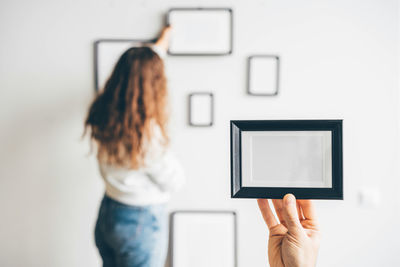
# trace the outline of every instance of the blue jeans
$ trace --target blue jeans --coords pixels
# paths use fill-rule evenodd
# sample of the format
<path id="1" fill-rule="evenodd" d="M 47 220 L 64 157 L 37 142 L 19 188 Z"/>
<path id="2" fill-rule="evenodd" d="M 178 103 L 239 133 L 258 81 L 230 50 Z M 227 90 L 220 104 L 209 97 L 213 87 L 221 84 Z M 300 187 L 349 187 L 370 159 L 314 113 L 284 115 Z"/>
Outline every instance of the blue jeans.
<path id="1" fill-rule="evenodd" d="M 132 206 L 123 204 L 105 196 L 102 201 L 95 230 L 95 238 L 96 244 L 102 258 L 104 267 L 163 267 L 166 257 L 168 242 L 168 226 L 166 210 L 164 205 L 143 206 Z"/>

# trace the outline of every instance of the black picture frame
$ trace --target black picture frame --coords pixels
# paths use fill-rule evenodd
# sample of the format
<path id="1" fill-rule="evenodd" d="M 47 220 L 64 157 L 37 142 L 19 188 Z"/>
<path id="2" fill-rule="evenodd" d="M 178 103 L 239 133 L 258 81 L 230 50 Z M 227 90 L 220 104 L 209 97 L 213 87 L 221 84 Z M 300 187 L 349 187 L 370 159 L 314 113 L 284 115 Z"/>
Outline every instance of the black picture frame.
<path id="1" fill-rule="evenodd" d="M 280 84 L 280 56 L 278 55 L 260 54 L 256 54 L 258 55 L 251 55 L 247 57 L 247 70 L 246 91 L 248 95 L 255 96 L 276 96 L 279 94 Z M 256 58 L 271 58 L 276 60 L 276 87 L 275 92 L 271 94 L 269 93 L 255 93 L 251 92 L 251 72 L 252 74 L 251 65 L 251 61 Z"/>
<path id="2" fill-rule="evenodd" d="M 189 126 L 196 127 L 210 127 L 214 125 L 214 112 L 215 106 L 214 108 L 215 103 L 214 98 L 214 94 L 211 92 L 193 92 L 188 95 L 188 122 Z M 211 104 L 210 116 L 211 116 L 209 124 L 197 124 L 192 121 L 192 112 L 193 114 L 192 107 L 192 98 L 199 95 L 208 95 L 210 96 Z"/>
<path id="3" fill-rule="evenodd" d="M 148 45 L 152 44 L 157 40 L 155 39 L 126 39 L 122 38 L 110 39 L 104 38 L 102 39 L 98 39 L 93 42 L 93 64 L 94 72 L 93 70 L 94 88 L 96 93 L 97 93 L 101 90 L 99 83 L 99 66 L 98 66 L 100 54 L 99 56 L 99 46 L 103 43 L 116 43 L 120 42 L 127 43 L 138 44 L 142 46 L 144 45 Z"/>
<path id="4" fill-rule="evenodd" d="M 294 194 L 298 199 L 343 199 L 343 157 L 342 124 L 343 120 L 230 120 L 230 136 L 231 142 L 230 146 L 231 152 L 231 198 L 261 198 L 278 199 L 282 198 L 285 194 L 290 193 Z M 242 158 L 241 135 L 242 131 L 331 131 L 332 149 L 332 188 L 279 187 L 242 187 Z"/>
<path id="5" fill-rule="evenodd" d="M 169 247 L 168 256 L 169 260 L 168 262 L 170 267 L 174 267 L 174 260 L 173 256 L 174 248 L 174 238 L 173 240 L 174 232 L 174 217 L 178 214 L 222 214 L 232 214 L 234 222 L 234 234 L 233 232 L 234 238 L 234 267 L 238 267 L 238 233 L 237 214 L 235 211 L 229 210 L 177 210 L 179 211 L 174 211 L 170 213 L 169 218 L 169 230 L 170 234 L 169 243 Z"/>
<path id="6" fill-rule="evenodd" d="M 169 50 L 168 48 L 167 53 L 167 54 L 171 56 L 224 56 L 231 55 L 233 52 L 233 9 L 229 7 L 173 7 L 175 8 L 170 8 L 167 13 L 166 22 L 167 20 L 167 25 L 170 25 L 170 16 L 171 12 L 178 11 L 226 11 L 230 13 L 230 48 L 227 52 L 223 53 L 199 53 L 195 52 L 191 53 L 174 53 Z"/>

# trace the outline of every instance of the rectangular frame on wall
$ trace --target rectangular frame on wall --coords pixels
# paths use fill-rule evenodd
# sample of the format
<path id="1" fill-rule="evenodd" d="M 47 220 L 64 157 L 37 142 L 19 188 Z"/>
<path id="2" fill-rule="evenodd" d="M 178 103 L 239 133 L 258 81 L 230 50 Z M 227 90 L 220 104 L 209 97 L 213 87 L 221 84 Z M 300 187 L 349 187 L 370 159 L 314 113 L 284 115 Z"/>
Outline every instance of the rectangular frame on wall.
<path id="1" fill-rule="evenodd" d="M 98 92 L 106 85 L 101 82 L 108 80 L 103 78 L 99 77 L 101 72 L 99 64 L 101 60 L 100 49 L 100 45 L 111 44 L 126 44 L 126 49 L 130 48 L 129 44 L 132 44 L 131 47 L 149 45 L 155 42 L 155 39 L 99 39 L 93 42 L 93 53 L 94 75 L 94 81 L 95 91 Z M 117 57 L 114 63 L 109 63 L 114 65 L 118 61 L 119 57 Z M 110 73 L 107 75 L 111 75 L 112 67 Z M 121 54 L 126 51 L 121 51 Z"/>
<path id="2" fill-rule="evenodd" d="M 270 199 L 282 198 L 285 194 L 290 193 L 294 194 L 298 199 L 343 199 L 343 172 L 342 139 L 342 120 L 242 120 L 234 120 L 230 122 L 231 146 L 231 198 L 272 198 Z M 331 152 L 327 155 L 330 162 L 329 175 L 331 182 L 329 186 L 296 186 L 292 187 L 268 186 L 259 186 L 255 183 L 249 187 L 249 181 L 253 178 L 244 177 L 243 167 L 245 167 L 243 159 L 243 151 L 250 151 L 245 147 L 243 147 L 243 134 L 246 133 L 252 135 L 256 132 L 271 132 L 278 133 L 294 132 L 299 133 L 299 135 L 316 132 L 329 133 L 329 141 L 328 146 Z M 326 156 L 326 152 L 321 152 L 321 155 Z M 322 176 L 327 172 L 321 172 Z M 288 134 L 281 134 L 284 136 Z M 250 157 L 245 154 L 247 158 Z"/>
<path id="3" fill-rule="evenodd" d="M 215 11 L 228 12 L 230 17 L 229 21 L 230 27 L 228 30 L 230 35 L 229 40 L 229 47 L 227 51 L 221 52 L 213 52 L 205 51 L 201 52 L 201 51 L 172 52 L 171 49 L 168 49 L 167 53 L 172 56 L 220 56 L 229 55 L 233 53 L 233 12 L 232 8 L 226 7 L 199 7 L 195 8 L 189 7 L 180 7 L 182 8 L 176 7 L 178 8 L 172 8 L 168 10 L 167 17 L 167 25 L 171 25 L 171 12 L 183 12 L 187 11 L 192 12 L 200 12 Z"/>
<path id="4" fill-rule="evenodd" d="M 277 55 L 263 55 L 259 54 L 257 55 L 252 55 L 247 58 L 247 94 L 254 96 L 277 96 L 279 92 L 280 82 L 280 57 Z M 261 93 L 252 91 L 252 61 L 254 61 L 258 59 L 267 59 L 275 61 L 275 65 L 274 69 L 275 73 L 265 74 L 266 76 L 264 77 L 269 77 L 269 79 L 273 79 L 275 80 L 272 86 L 274 87 L 273 90 L 265 90 L 268 92 L 264 93 Z"/>
<path id="5" fill-rule="evenodd" d="M 176 259 L 174 256 L 176 249 L 176 245 L 179 241 L 175 239 L 175 234 L 178 229 L 176 229 L 175 224 L 176 220 L 176 216 L 181 214 L 186 215 L 227 215 L 232 216 L 233 222 L 232 228 L 233 228 L 233 259 L 232 258 L 233 263 L 233 267 L 238 267 L 237 252 L 238 248 L 237 231 L 237 216 L 235 211 L 223 210 L 182 210 L 180 211 L 175 211 L 170 213 L 170 222 L 169 229 L 170 227 L 169 250 L 169 263 L 170 267 L 180 267 L 175 265 Z"/>
<path id="6" fill-rule="evenodd" d="M 188 95 L 188 123 L 190 126 L 197 127 L 209 127 L 213 126 L 214 122 L 214 94 L 211 92 L 193 92 Z M 205 97 L 209 96 L 210 100 L 209 105 L 210 110 L 209 111 L 210 117 L 208 122 L 201 123 L 197 122 L 194 119 L 195 113 L 196 111 L 193 103 L 196 96 Z"/>

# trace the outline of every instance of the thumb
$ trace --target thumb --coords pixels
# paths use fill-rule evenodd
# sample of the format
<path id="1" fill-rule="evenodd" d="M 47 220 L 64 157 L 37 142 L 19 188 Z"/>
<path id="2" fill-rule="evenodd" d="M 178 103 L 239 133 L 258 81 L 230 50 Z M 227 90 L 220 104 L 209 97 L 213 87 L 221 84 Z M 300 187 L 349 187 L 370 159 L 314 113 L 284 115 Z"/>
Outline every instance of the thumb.
<path id="1" fill-rule="evenodd" d="M 302 229 L 301 223 L 300 223 L 296 205 L 296 198 L 291 194 L 286 194 L 283 200 L 284 205 L 283 212 L 283 216 L 287 226 L 289 232 L 298 231 Z"/>

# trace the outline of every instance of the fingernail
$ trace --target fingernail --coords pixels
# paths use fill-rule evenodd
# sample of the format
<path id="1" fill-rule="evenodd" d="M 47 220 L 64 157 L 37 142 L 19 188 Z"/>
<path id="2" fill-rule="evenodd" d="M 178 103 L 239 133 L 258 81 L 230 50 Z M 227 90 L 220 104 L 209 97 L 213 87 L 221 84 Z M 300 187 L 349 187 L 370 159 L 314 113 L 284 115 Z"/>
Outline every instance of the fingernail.
<path id="1" fill-rule="evenodd" d="M 294 195 L 290 194 L 286 194 L 284 198 L 284 201 L 286 205 L 290 205 L 295 202 L 295 198 Z"/>

